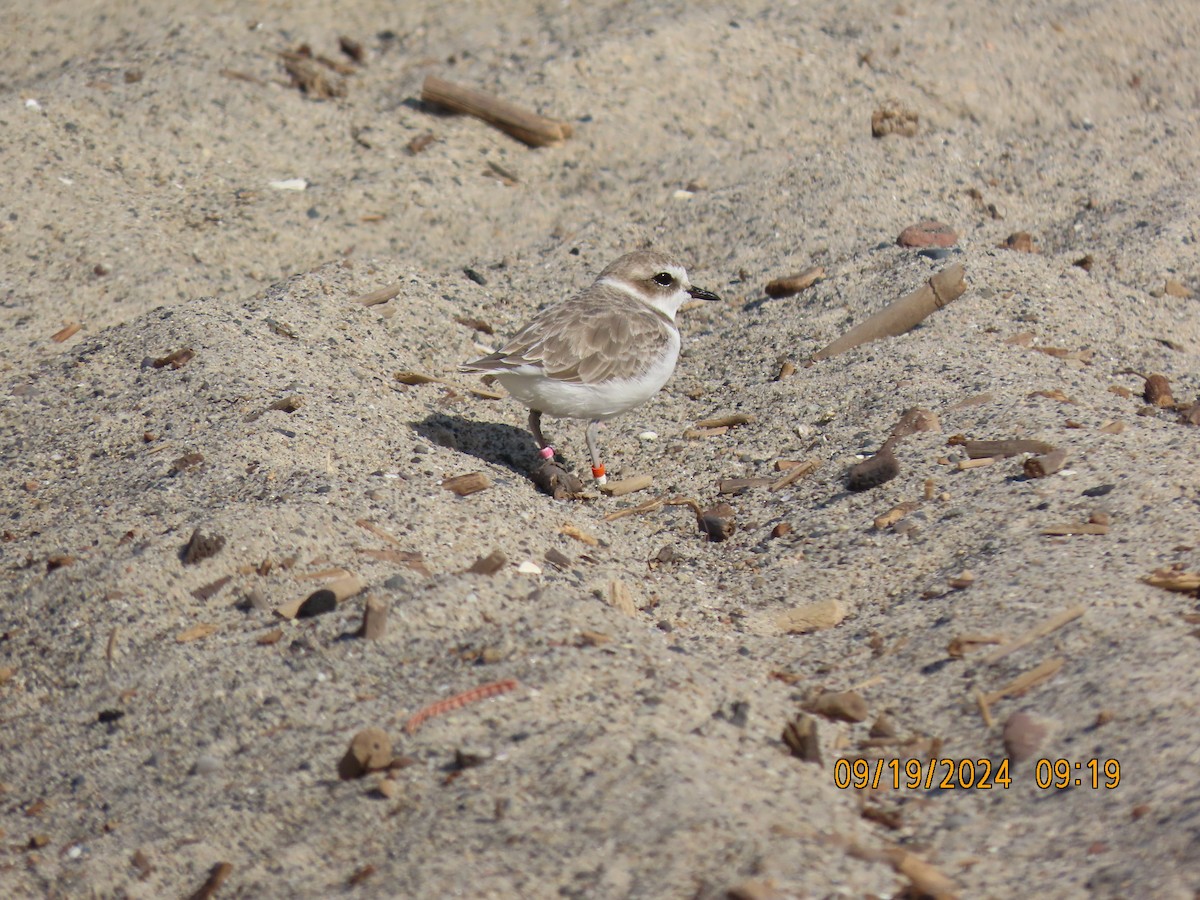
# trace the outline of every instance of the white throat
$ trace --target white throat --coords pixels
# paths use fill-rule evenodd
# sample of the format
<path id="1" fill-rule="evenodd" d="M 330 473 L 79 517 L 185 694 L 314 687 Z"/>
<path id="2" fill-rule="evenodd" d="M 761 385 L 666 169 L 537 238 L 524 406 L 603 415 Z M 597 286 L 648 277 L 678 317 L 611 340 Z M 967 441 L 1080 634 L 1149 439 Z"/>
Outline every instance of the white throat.
<path id="1" fill-rule="evenodd" d="M 630 296 L 663 313 L 670 321 L 674 322 L 679 308 L 691 298 L 687 291 L 681 288 L 668 295 L 661 295 L 649 296 L 635 285 L 623 279 L 610 276 L 600 279 L 596 282 L 618 290 Z"/>

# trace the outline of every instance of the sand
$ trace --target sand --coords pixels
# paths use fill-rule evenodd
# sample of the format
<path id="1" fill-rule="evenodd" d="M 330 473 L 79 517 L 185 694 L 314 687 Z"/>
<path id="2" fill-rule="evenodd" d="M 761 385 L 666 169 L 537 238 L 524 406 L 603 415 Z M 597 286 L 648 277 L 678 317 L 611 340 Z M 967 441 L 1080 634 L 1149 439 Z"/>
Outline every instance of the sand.
<path id="1" fill-rule="evenodd" d="M 1199 429 L 1181 420 L 1200 396 L 1199 8 L 1193 3 L 980 3 L 674 3 L 286 4 L 53 2 L 10 9 L 0 69 L 0 508 L 0 892 L 7 896 L 189 897 L 218 871 L 217 897 L 894 897 L 1192 897 L 1200 888 L 1195 701 L 1200 686 L 1196 596 L 1146 583 L 1156 570 L 1200 571 Z M 638 493 L 557 501 L 535 489 L 524 409 L 455 370 L 626 251 L 652 245 L 674 252 L 721 301 L 680 313 L 685 352 L 666 390 L 601 433 L 611 476 L 652 478 Z M 419 88 L 430 73 L 488 91 L 574 126 L 563 146 L 531 149 L 482 122 L 422 107 Z M 966 293 L 912 331 L 806 366 L 818 349 L 954 262 L 966 269 Z M 897 445 L 898 477 L 864 492 L 847 491 L 847 469 L 875 451 L 913 406 L 939 421 Z M 971 469 L 956 438 L 1043 440 L 1068 454 L 1056 474 L 1027 478 L 1024 453 Z M 342 66 L 343 96 L 317 100 L 291 84 L 279 53 L 305 45 Z M 381 727 L 395 744 L 392 769 L 341 780 L 337 768 L 354 734 Z M 736 528 L 726 541 L 708 541 L 687 504 L 610 516 L 657 498 L 731 504 Z M 364 587 L 321 616 L 289 621 L 277 611 L 316 592 L 344 568 Z M 902 229 L 928 218 L 951 226 L 956 244 L 927 254 L 895 244 Z M 546 421 L 570 468 L 584 471 L 583 423 Z M 860 722 L 806 712 L 823 692 L 855 691 Z M 872 137 L 871 114 L 886 107 L 916 114 L 916 134 Z M 427 705 L 496 682 L 505 690 L 404 728 Z M 826 277 L 794 297 L 766 298 L 765 284 L 816 265 Z M 796 719 L 816 726 L 820 762 L 794 755 L 782 736 Z M 356 637 L 367 597 L 390 604 L 384 638 Z M 984 789 L 942 778 L 1001 767 L 1012 780 Z M 1167 377 L 1177 405 L 1147 404 L 1142 375 Z M 818 462 L 815 472 L 775 490 L 779 460 Z M 858 758 L 882 774 L 876 787 L 838 786 Z M 184 562 L 195 531 L 224 539 L 214 556 Z M 460 498 L 441 482 L 478 471 L 491 486 Z M 992 654 L 1070 609 L 1078 615 L 996 659 Z M 839 614 L 805 634 L 795 624 L 814 603 Z M 714 434 L 695 423 L 731 413 L 749 420 Z M 497 550 L 504 560 L 491 575 L 466 571 Z M 338 48 L 340 35 L 362 43 L 361 65 Z M 394 298 L 368 307 L 355 298 L 391 286 Z M 718 493 L 729 478 L 757 479 L 739 493 Z M 1034 253 L 1000 246 L 1024 231 Z"/>

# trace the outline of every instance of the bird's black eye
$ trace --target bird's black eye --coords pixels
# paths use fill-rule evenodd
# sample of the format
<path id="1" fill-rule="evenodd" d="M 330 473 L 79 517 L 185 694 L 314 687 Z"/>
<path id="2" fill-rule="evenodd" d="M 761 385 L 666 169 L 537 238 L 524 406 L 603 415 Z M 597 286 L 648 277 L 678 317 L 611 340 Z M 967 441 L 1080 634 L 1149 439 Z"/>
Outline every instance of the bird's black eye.
<path id="1" fill-rule="evenodd" d="M 664 287 L 672 285 L 675 279 L 669 272 L 661 272 L 653 277 L 653 281 L 657 284 Z"/>

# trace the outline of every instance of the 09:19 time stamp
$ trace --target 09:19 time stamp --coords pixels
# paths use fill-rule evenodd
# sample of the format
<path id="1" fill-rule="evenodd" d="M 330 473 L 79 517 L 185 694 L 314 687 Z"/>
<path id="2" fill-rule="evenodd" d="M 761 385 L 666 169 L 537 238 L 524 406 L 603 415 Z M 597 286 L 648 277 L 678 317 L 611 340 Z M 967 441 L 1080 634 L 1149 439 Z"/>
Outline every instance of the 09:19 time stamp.
<path id="1" fill-rule="evenodd" d="M 897 758 L 873 760 L 840 758 L 835 762 L 833 774 L 835 787 L 842 789 L 876 789 L 889 786 L 896 790 L 904 788 L 986 790 L 995 788 L 1010 789 L 1013 782 L 1008 759 L 1001 759 L 994 763 L 986 758 L 973 759 L 939 758 L 902 760 Z M 1120 763 L 1117 759 L 1073 761 L 1066 759 L 1040 758 L 1034 764 L 1034 782 L 1037 788 L 1062 790 L 1073 787 L 1088 787 L 1094 790 L 1117 788 L 1121 778 Z"/>

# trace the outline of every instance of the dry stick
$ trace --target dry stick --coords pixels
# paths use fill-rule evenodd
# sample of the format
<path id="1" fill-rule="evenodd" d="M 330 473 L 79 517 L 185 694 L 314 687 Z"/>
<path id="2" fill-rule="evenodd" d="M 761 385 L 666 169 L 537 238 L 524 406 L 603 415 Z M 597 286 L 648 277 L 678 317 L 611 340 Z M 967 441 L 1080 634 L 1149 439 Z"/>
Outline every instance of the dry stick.
<path id="1" fill-rule="evenodd" d="M 910 330 L 928 316 L 958 298 L 966 289 L 963 265 L 955 263 L 930 278 L 924 285 L 889 305 L 819 351 L 811 358 L 816 361 L 832 357 L 865 343 L 884 337 L 900 335 Z"/>
<path id="2" fill-rule="evenodd" d="M 770 281 L 763 290 L 770 298 L 781 298 L 800 293 L 825 278 L 825 271 L 823 267 L 815 266 L 804 270 L 800 273 Z"/>
<path id="3" fill-rule="evenodd" d="M 646 489 L 653 485 L 653 477 L 644 473 L 627 479 L 607 483 L 600 488 L 601 492 L 612 497 L 618 497 Z"/>
<path id="4" fill-rule="evenodd" d="M 382 528 L 376 525 L 366 518 L 357 520 L 356 524 L 380 538 L 393 545 L 398 547 L 402 544 L 398 539 Z"/>
<path id="5" fill-rule="evenodd" d="M 399 295 L 402 289 L 402 285 L 398 282 L 394 284 L 360 296 L 355 298 L 355 302 L 367 307 L 384 303 L 389 301 Z"/>
<path id="6" fill-rule="evenodd" d="M 1020 637 L 996 650 L 984 659 L 984 663 L 990 665 L 1012 653 L 1055 631 L 1078 618 L 1084 614 L 1086 607 L 1081 604 L 1062 611 L 1046 622 L 1032 629 Z"/>
<path id="7" fill-rule="evenodd" d="M 984 695 L 983 699 L 986 707 L 990 709 L 990 705 L 1007 697 L 1017 697 L 1052 677 L 1059 672 L 1065 663 L 1064 658 L 1057 657 L 1045 661 L 1033 669 L 1019 676 L 1004 686 L 988 694 Z"/>
<path id="8" fill-rule="evenodd" d="M 190 900 L 208 900 L 216 894 L 233 870 L 233 865 L 228 862 L 220 862 L 213 866 L 205 883 L 190 895 Z"/>
<path id="9" fill-rule="evenodd" d="M 784 476 L 770 485 L 769 490 L 773 492 L 779 491 L 811 473 L 821 466 L 819 460 L 809 460 L 791 467 Z"/>
<path id="10" fill-rule="evenodd" d="M 407 720 L 404 727 L 409 734 L 413 734 L 427 719 L 441 715 L 480 700 L 513 690 L 519 685 L 511 678 L 482 685 L 424 707 Z"/>
<path id="11" fill-rule="evenodd" d="M 424 81 L 421 98 L 423 102 L 478 118 L 496 127 L 529 146 L 558 146 L 573 133 L 570 124 L 550 119 L 486 93 L 430 75 Z"/>
<path id="12" fill-rule="evenodd" d="M 1043 455 L 1054 451 L 1054 446 L 1044 441 L 1021 439 L 1003 439 L 999 440 L 965 440 L 960 443 L 969 458 L 974 459 L 997 457 L 1009 457 L 1029 453 Z"/>

